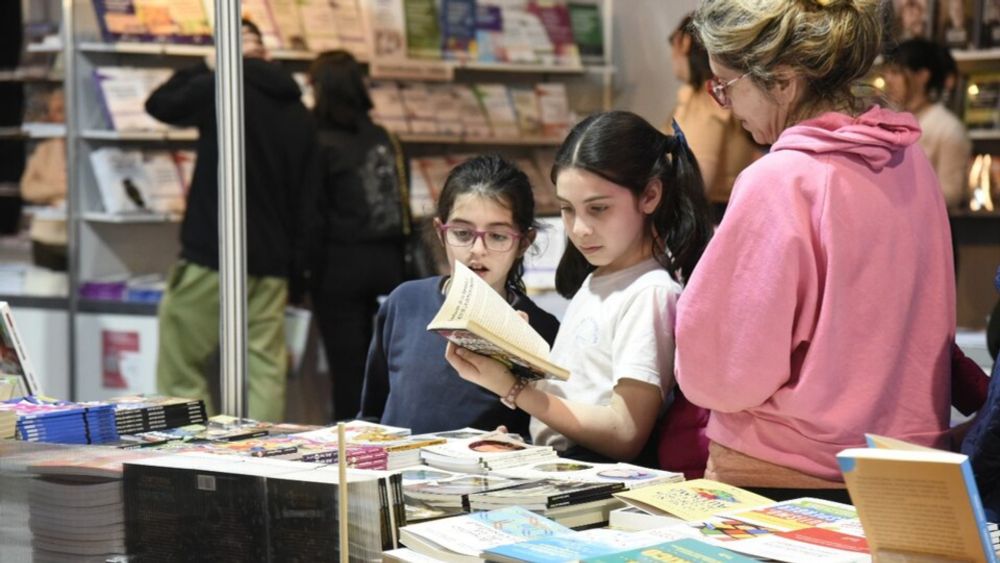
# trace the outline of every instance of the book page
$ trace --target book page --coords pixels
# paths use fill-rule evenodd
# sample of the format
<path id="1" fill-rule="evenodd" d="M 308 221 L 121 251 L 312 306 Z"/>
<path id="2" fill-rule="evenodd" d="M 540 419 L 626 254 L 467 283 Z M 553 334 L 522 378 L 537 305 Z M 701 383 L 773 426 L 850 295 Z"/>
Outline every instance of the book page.
<path id="1" fill-rule="evenodd" d="M 547 342 L 488 284 L 461 262 L 456 261 L 450 287 L 445 302 L 429 328 L 464 328 L 464 324 L 471 321 L 517 348 L 544 359 L 548 359 L 549 349 Z"/>

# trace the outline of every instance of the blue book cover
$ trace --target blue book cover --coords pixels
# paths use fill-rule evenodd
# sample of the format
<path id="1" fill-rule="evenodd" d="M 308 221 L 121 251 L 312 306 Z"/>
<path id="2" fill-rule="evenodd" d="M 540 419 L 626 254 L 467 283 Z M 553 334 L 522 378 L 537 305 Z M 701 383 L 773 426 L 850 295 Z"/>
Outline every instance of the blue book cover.
<path id="1" fill-rule="evenodd" d="M 441 11 L 441 23 L 442 51 L 446 59 L 457 60 L 463 60 L 476 59 L 476 0 L 443 0 Z"/>
<path id="2" fill-rule="evenodd" d="M 582 559 L 582 563 L 658 563 L 664 561 L 702 563 L 721 563 L 725 562 L 746 563 L 753 563 L 759 560 L 740 555 L 734 552 L 693 539 L 682 539 L 618 553 Z"/>
<path id="3" fill-rule="evenodd" d="M 536 563 L 559 563 L 621 552 L 623 547 L 614 543 L 613 535 L 623 536 L 632 535 L 625 532 L 601 529 L 539 538 L 527 541 L 503 545 L 486 550 L 483 555 L 489 560 L 498 559 L 506 560 L 529 561 Z"/>

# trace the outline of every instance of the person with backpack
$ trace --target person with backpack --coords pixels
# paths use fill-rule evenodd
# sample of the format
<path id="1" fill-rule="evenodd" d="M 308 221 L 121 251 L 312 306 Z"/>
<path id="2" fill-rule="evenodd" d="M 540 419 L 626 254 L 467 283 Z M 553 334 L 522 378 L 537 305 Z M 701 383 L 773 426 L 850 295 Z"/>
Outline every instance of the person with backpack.
<path id="1" fill-rule="evenodd" d="M 373 332 L 373 320 L 378 308 L 377 296 L 388 294 L 404 280 L 405 244 L 411 227 L 406 190 L 405 161 L 397 140 L 368 116 L 373 105 L 364 82 L 361 67 L 348 51 L 335 50 L 320 54 L 310 67 L 309 75 L 315 98 L 314 115 L 319 129 L 320 161 L 323 167 L 319 225 L 320 230 L 313 241 L 310 289 L 314 312 L 327 357 L 333 390 L 333 420 L 354 418 L 359 409 L 368 346 Z"/>

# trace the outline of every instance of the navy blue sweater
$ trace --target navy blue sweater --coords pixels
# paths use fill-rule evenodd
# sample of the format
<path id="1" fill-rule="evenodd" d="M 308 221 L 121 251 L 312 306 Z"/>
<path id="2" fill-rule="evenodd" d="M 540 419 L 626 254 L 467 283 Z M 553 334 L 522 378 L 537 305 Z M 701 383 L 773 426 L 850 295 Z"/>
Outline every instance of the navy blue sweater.
<path id="1" fill-rule="evenodd" d="M 404 283 L 393 291 L 378 312 L 374 336 L 369 350 L 359 418 L 379 421 L 384 424 L 411 428 L 414 433 L 428 433 L 468 427 L 491 430 L 502 424 L 511 431 L 527 437 L 529 416 L 522 411 L 508 409 L 493 393 L 461 378 L 445 359 L 446 339 L 425 329 L 445 301 L 441 291 L 442 277 L 433 277 Z M 551 346 L 559 326 L 555 317 L 537 307 L 528 297 L 519 294 L 511 306 L 528 314 L 530 324 Z"/>

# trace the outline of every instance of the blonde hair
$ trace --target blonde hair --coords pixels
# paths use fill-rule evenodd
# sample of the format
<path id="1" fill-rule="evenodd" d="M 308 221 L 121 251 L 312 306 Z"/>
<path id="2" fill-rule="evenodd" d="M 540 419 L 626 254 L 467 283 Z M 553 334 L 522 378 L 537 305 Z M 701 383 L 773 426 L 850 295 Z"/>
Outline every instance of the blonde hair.
<path id="1" fill-rule="evenodd" d="M 865 103 L 851 90 L 869 71 L 881 47 L 881 37 L 885 14 L 882 0 L 702 0 L 695 14 L 693 24 L 711 58 L 730 68 L 747 73 L 765 92 L 782 77 L 776 74 L 777 67 L 786 67 L 805 79 L 808 89 L 789 118 L 793 122 L 812 117 L 820 111 L 835 110 L 859 113 Z"/>

